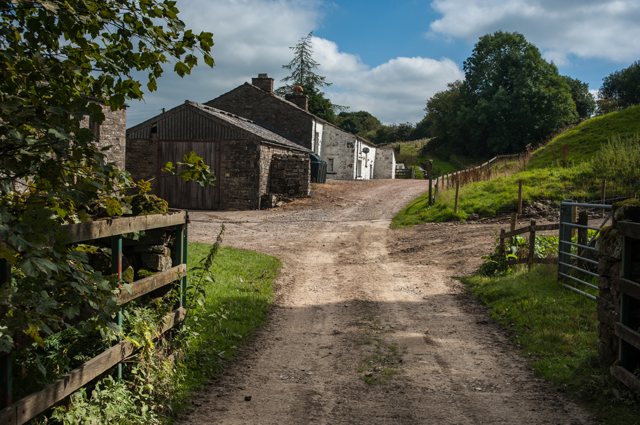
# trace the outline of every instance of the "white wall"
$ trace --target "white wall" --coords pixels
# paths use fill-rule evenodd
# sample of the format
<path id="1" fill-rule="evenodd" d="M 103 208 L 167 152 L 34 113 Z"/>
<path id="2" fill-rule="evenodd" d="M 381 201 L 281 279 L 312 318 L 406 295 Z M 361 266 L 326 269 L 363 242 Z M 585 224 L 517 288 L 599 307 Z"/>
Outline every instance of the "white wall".
<path id="1" fill-rule="evenodd" d="M 379 179 L 395 179 L 395 170 L 396 162 L 394 153 L 393 148 L 377 148 L 376 153 L 374 174 L 374 178 Z"/>

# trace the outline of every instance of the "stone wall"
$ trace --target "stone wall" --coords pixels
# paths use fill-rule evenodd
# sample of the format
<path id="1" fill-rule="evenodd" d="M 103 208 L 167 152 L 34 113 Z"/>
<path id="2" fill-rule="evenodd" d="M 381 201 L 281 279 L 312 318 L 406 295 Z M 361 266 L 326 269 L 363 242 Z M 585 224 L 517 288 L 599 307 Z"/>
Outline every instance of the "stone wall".
<path id="1" fill-rule="evenodd" d="M 126 159 L 125 168 L 131 175 L 134 181 L 137 182 L 143 179 L 146 181 L 153 179 L 151 182 L 153 193 L 157 195 L 157 180 L 153 178 L 158 176 L 158 143 L 157 139 L 130 139 L 126 141 Z"/>
<path id="2" fill-rule="evenodd" d="M 220 209 L 225 210 L 236 210 L 259 209 L 260 202 L 261 154 L 260 142 L 245 140 L 224 140 L 221 145 L 220 193 Z"/>
<path id="3" fill-rule="evenodd" d="M 259 192 L 261 196 L 268 193 L 269 189 L 269 180 L 271 164 L 272 158 L 274 154 L 279 155 L 286 155 L 290 153 L 288 150 L 281 148 L 276 147 L 272 145 L 262 144 L 260 152 L 260 183 Z"/>
<path id="4" fill-rule="evenodd" d="M 395 168 L 396 162 L 393 148 L 377 148 L 375 160 L 374 179 L 395 179 Z"/>
<path id="5" fill-rule="evenodd" d="M 613 225 L 603 228 L 597 241 L 596 248 L 598 256 L 599 294 L 597 298 L 598 328 L 598 352 L 601 363 L 610 366 L 618 361 L 621 342 L 615 331 L 616 323 L 621 322 L 621 289 L 620 282 L 616 279 L 624 277 L 625 269 L 627 273 L 626 279 L 640 283 L 640 239 L 627 238 L 628 244 L 627 248 L 628 256 L 624 258 L 624 237 L 619 227 L 625 223 L 640 223 L 640 203 L 636 200 L 630 200 L 613 205 Z M 623 321 L 635 331 L 640 325 L 640 299 L 635 299 L 629 295 L 624 296 L 629 298 L 627 316 Z M 636 350 L 636 356 L 629 355 L 630 361 L 637 362 L 640 355 L 640 351 Z M 622 381 L 629 386 L 629 381 Z M 639 365 L 632 365 L 632 369 Z"/>
<path id="6" fill-rule="evenodd" d="M 269 194 L 279 194 L 291 197 L 305 197 L 309 196 L 311 188 L 310 179 L 310 157 L 306 154 L 275 154 L 272 156 L 269 173 Z"/>
<path id="7" fill-rule="evenodd" d="M 275 129 L 294 139 L 302 145 L 312 150 L 314 133 L 313 128 L 314 117 L 292 104 L 273 94 L 249 84 L 245 84 L 205 104 L 240 116 L 256 122 L 269 128 Z"/>
<path id="8" fill-rule="evenodd" d="M 124 108 L 114 111 L 109 107 L 99 102 L 93 102 L 101 105 L 105 119 L 99 127 L 93 125 L 92 120 L 88 117 L 81 121 L 80 126 L 84 128 L 91 128 L 96 138 L 96 145 L 100 148 L 110 146 L 109 150 L 105 152 L 107 161 L 115 163 L 120 170 L 125 170 L 126 144 L 126 108 Z"/>

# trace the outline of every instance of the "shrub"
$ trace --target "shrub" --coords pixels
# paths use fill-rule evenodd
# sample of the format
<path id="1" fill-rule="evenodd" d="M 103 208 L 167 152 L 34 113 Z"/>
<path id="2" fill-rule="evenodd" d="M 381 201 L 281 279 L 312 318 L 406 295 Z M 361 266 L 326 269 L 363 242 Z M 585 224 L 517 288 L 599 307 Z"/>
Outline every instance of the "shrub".
<path id="1" fill-rule="evenodd" d="M 608 180 L 626 185 L 631 185 L 640 178 L 640 144 L 640 136 L 637 132 L 635 135 L 627 137 L 612 137 L 607 143 L 603 144 L 599 152 L 589 162 L 589 171 L 593 177 L 604 178 Z"/>

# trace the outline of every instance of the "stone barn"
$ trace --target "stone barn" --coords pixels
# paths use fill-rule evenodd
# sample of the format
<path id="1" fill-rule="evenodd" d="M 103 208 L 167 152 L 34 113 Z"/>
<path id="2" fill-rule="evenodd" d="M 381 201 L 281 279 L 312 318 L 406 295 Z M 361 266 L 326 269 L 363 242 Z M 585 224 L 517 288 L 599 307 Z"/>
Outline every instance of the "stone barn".
<path id="1" fill-rule="evenodd" d="M 212 210 L 257 209 L 261 208 L 261 199 L 270 198 L 266 195 L 283 195 L 289 197 L 307 197 L 310 192 L 310 150 L 251 121 L 230 113 L 192 101 L 187 101 L 181 105 L 128 129 L 126 135 L 126 170 L 130 172 L 135 181 L 143 180 L 152 182 L 153 193 L 169 202 L 169 207 L 187 209 Z M 169 160 L 175 164 L 191 151 L 195 151 L 214 171 L 216 178 L 216 186 L 203 188 L 194 182 L 183 182 L 180 178 L 161 173 L 162 165 Z"/>
<path id="2" fill-rule="evenodd" d="M 259 74 L 258 78 L 252 78 L 252 84 L 246 83 L 206 103 L 207 105 L 248 118 L 265 127 L 276 131 L 319 155 L 327 164 L 327 179 L 354 179 L 395 178 L 395 157 L 392 148 L 380 148 L 365 139 L 349 133 L 330 123 L 308 112 L 308 96 L 301 94 L 292 94 L 283 99 L 273 92 L 273 79 L 266 74 Z"/>

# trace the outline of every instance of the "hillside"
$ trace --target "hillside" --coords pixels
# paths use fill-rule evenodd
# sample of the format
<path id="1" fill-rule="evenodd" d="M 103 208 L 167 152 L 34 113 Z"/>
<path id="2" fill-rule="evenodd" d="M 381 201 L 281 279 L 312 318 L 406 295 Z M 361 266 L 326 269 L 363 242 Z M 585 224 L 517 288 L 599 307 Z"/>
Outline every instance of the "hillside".
<path id="1" fill-rule="evenodd" d="M 596 154 L 600 149 L 601 145 L 613 137 L 628 137 L 640 132 L 640 105 L 605 115 L 589 119 L 559 135 L 546 145 L 535 151 L 527 169 L 550 168 L 562 166 L 564 160 L 567 166 L 577 165 L 586 161 Z"/>

